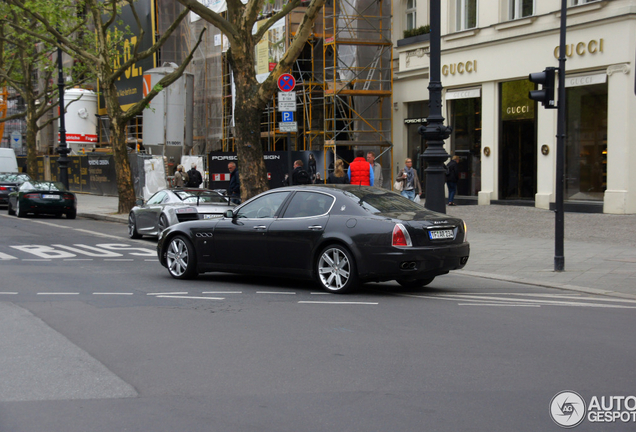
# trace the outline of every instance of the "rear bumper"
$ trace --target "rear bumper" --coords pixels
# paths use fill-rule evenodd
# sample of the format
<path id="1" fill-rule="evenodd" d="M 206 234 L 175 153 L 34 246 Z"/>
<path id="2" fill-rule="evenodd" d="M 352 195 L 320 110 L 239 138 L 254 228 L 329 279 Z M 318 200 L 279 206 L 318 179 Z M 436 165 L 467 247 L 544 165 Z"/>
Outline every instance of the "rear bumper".
<path id="1" fill-rule="evenodd" d="M 34 213 L 50 214 L 67 212 L 76 210 L 76 200 L 56 200 L 34 199 L 21 200 L 20 206 L 24 209 L 25 212 Z"/>
<path id="2" fill-rule="evenodd" d="M 465 267 L 471 250 L 468 242 L 460 244 L 444 246 L 420 248 L 406 248 L 400 249 L 391 247 L 368 255 L 358 262 L 358 268 L 360 279 L 368 281 L 380 281 L 393 280 L 402 278 L 417 279 L 433 277 L 447 273 L 452 270 L 457 270 Z"/>

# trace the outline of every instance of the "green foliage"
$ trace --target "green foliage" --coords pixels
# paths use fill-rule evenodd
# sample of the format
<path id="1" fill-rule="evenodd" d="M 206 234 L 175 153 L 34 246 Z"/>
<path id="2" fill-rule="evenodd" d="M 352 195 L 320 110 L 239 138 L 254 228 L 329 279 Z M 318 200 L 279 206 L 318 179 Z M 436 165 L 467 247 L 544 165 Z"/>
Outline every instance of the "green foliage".
<path id="1" fill-rule="evenodd" d="M 416 36 L 429 33 L 431 32 L 430 25 L 426 25 L 410 30 L 405 30 L 404 33 L 404 38 L 407 38 Z"/>

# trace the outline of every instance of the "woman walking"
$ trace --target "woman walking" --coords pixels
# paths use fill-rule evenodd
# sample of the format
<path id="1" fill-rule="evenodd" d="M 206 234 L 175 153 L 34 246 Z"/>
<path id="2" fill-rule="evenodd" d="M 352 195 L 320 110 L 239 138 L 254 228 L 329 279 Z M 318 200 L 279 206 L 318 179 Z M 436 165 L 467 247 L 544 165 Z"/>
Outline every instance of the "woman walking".
<path id="1" fill-rule="evenodd" d="M 349 180 L 347 175 L 344 170 L 344 164 L 342 160 L 338 159 L 335 163 L 335 168 L 333 172 L 329 174 L 327 180 L 327 184 L 349 184 Z"/>

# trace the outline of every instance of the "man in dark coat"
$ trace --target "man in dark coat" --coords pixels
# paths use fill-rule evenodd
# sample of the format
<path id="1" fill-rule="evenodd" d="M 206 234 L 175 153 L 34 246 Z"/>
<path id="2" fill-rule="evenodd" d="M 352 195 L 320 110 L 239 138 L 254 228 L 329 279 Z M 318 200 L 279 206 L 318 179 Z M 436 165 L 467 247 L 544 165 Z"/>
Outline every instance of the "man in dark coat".
<path id="1" fill-rule="evenodd" d="M 303 168 L 304 163 L 300 160 L 296 160 L 293 165 L 294 169 L 292 173 L 292 185 L 297 185 L 310 184 L 312 183 L 310 174 Z M 286 177 L 283 181 L 284 186 L 289 186 L 289 179 Z"/>
<path id="2" fill-rule="evenodd" d="M 230 162 L 228 165 L 228 169 L 230 173 L 230 181 L 228 190 L 228 194 L 232 202 L 236 204 L 241 204 L 240 193 L 240 182 L 239 175 L 238 171 L 234 162 Z"/>
<path id="3" fill-rule="evenodd" d="M 192 163 L 191 168 L 188 172 L 189 179 L 188 186 L 191 187 L 199 188 L 203 181 L 201 173 L 196 169 L 197 167 L 196 163 Z"/>
<path id="4" fill-rule="evenodd" d="M 451 160 L 446 166 L 447 173 L 446 176 L 446 181 L 448 189 L 449 195 L 449 206 L 455 206 L 454 199 L 459 178 L 459 167 L 458 163 L 461 157 L 454 155 Z"/>

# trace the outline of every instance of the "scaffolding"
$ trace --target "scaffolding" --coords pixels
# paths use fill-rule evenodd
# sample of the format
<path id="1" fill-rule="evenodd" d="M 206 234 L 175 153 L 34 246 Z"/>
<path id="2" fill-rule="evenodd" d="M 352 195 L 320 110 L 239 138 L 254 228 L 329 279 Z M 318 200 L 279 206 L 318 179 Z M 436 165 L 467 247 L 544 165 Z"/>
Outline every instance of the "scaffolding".
<path id="1" fill-rule="evenodd" d="M 288 142 L 288 134 L 279 132 L 281 113 L 277 110 L 275 94 L 262 114 L 260 135 L 263 151 L 285 151 L 289 141 L 293 150 L 331 151 L 338 157 L 338 151 L 348 156 L 355 147 L 376 153 L 376 160 L 384 166 L 385 178 L 390 178 L 392 162 L 392 81 L 391 0 L 328 0 L 313 24 L 312 33 L 290 71 L 296 80 L 296 93 L 297 109 L 294 116 L 299 129 Z M 204 26 L 208 28 L 188 70 L 195 75 L 194 142 L 193 154 L 206 154 L 211 151 L 235 151 L 233 113 L 233 84 L 231 68 L 227 59 L 227 41 L 220 31 L 203 20 L 186 21 L 161 51 L 161 61 L 181 62 Z M 270 70 L 291 42 L 306 12 L 306 7 L 298 7 L 285 17 L 284 24 L 269 32 L 261 43 Z M 180 5 L 169 0 L 158 0 L 158 32 L 162 32 L 181 9 Z M 266 3 L 262 16 L 265 20 L 282 7 L 283 0 Z M 268 73 L 260 63 L 257 76 L 262 78 Z"/>

